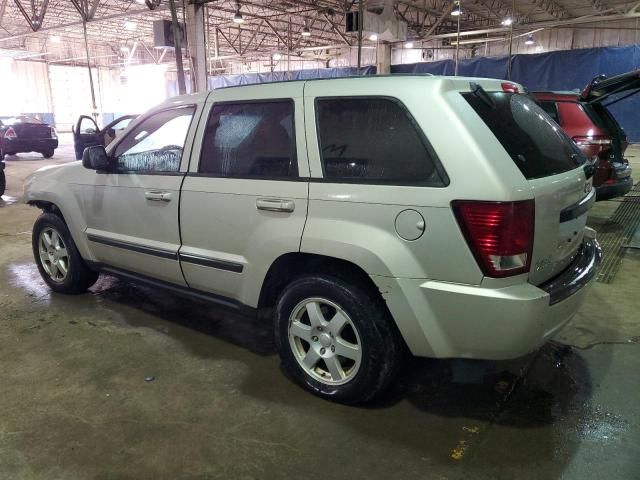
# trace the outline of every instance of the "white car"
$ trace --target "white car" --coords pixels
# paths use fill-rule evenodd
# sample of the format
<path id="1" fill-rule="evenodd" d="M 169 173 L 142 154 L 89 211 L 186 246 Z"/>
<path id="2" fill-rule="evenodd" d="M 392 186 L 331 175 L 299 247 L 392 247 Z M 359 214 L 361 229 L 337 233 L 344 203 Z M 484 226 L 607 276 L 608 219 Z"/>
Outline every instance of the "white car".
<path id="1" fill-rule="evenodd" d="M 593 231 L 585 226 L 587 211 L 595 199 L 590 180 L 594 168 L 554 122 L 514 83 L 483 79 L 413 76 L 389 76 L 288 82 L 236 87 L 171 99 L 138 118 L 111 145 L 86 148 L 82 162 L 37 171 L 26 183 L 25 200 L 43 210 L 33 229 L 33 251 L 42 277 L 55 292 L 83 293 L 104 272 L 215 302 L 227 308 L 247 310 L 272 322 L 283 364 L 299 383 L 319 396 L 346 403 L 365 402 L 387 387 L 402 364 L 403 353 L 441 358 L 509 359 L 536 350 L 570 320 L 580 305 L 602 255 Z"/>

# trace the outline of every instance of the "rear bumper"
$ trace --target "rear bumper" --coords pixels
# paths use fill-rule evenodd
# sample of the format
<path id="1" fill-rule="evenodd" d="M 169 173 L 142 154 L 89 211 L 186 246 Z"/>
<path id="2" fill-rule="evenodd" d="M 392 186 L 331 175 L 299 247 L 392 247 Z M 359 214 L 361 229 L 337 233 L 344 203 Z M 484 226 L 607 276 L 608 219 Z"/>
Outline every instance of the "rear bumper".
<path id="1" fill-rule="evenodd" d="M 30 152 L 34 151 L 39 152 L 43 152 L 49 150 L 55 150 L 58 146 L 58 139 L 51 138 L 39 139 L 5 139 L 3 141 L 3 149 L 5 153 L 10 154 Z"/>
<path id="2" fill-rule="evenodd" d="M 605 183 L 595 187 L 597 201 L 607 200 L 613 198 L 622 196 L 629 192 L 633 186 L 633 180 L 631 176 L 631 169 L 627 163 L 623 163 L 615 162 L 614 164 L 615 174 L 615 179 L 614 183 Z"/>
<path id="3" fill-rule="evenodd" d="M 410 279 L 385 279 L 374 277 L 401 332 L 410 349 L 415 355 L 442 358 L 469 358 L 498 360 L 516 358 L 536 350 L 572 319 L 580 306 L 600 263 L 601 251 L 595 238 L 586 238 L 582 248 L 571 266 L 551 281 L 539 287 L 526 282 L 524 275 L 522 283 L 502 288 L 494 288 Z"/>

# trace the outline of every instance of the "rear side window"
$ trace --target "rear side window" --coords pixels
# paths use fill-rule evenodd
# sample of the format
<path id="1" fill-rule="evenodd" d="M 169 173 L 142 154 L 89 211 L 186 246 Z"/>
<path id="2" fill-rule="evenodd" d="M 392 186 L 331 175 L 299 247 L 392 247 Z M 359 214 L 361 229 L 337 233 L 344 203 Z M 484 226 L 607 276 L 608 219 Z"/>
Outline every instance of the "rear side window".
<path id="1" fill-rule="evenodd" d="M 205 132 L 199 168 L 199 172 L 216 176 L 243 178 L 282 178 L 298 176 L 294 131 L 294 105 L 291 100 L 250 103 L 228 103 L 215 105 L 211 112 Z"/>
<path id="2" fill-rule="evenodd" d="M 583 154 L 558 125 L 532 100 L 524 95 L 500 92 L 487 92 L 488 97 L 484 99 L 479 95 L 469 92 L 462 95 L 490 129 L 527 179 L 534 179 L 562 173 L 576 168 L 587 160 Z"/>
<path id="3" fill-rule="evenodd" d="M 324 178 L 356 183 L 379 183 L 407 185 L 444 186 L 446 178 L 436 162 L 435 155 L 410 114 L 400 102 L 387 98 L 368 97 L 350 98 L 325 98 L 316 100 L 317 127 Z"/>

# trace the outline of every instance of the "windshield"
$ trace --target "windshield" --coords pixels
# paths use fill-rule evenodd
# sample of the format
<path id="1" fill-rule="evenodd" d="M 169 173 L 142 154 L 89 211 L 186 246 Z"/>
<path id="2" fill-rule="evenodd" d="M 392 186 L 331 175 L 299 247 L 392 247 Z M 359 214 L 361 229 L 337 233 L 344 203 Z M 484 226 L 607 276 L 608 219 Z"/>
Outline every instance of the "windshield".
<path id="1" fill-rule="evenodd" d="M 531 99 L 524 95 L 504 92 L 483 92 L 482 94 L 464 93 L 463 96 L 490 129 L 527 179 L 534 179 L 562 173 L 576 168 L 586 161 L 586 157 L 553 119 Z"/>

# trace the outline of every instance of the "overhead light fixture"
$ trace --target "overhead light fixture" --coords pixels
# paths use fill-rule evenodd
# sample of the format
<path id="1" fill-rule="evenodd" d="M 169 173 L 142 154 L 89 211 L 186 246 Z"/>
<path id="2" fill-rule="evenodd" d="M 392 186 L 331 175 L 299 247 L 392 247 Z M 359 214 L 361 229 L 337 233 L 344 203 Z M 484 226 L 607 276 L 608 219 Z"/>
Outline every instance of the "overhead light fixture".
<path id="1" fill-rule="evenodd" d="M 308 21 L 306 19 L 304 22 L 304 26 L 302 30 L 301 34 L 303 37 L 307 37 L 311 36 L 311 33 L 308 25 Z"/>
<path id="2" fill-rule="evenodd" d="M 459 16 L 463 13 L 462 12 L 459 0 L 458 2 L 457 0 L 454 5 L 454 7 L 450 14 L 453 16 Z"/>
<path id="3" fill-rule="evenodd" d="M 511 17 L 507 17 L 500 23 L 504 26 L 511 26 L 513 22 L 512 18 Z"/>
<path id="4" fill-rule="evenodd" d="M 529 34 L 531 35 L 528 35 L 524 43 L 527 45 L 533 45 L 535 42 L 533 35 Z"/>
<path id="5" fill-rule="evenodd" d="M 369 40 L 373 41 L 377 41 L 378 39 L 378 35 L 375 33 L 374 33 L 369 36 Z"/>
<path id="6" fill-rule="evenodd" d="M 408 42 L 403 46 L 408 49 L 412 49 L 414 46 L 413 42 Z"/>
<path id="7" fill-rule="evenodd" d="M 137 23 L 132 21 L 125 21 L 125 29 L 131 31 L 132 31 L 136 30 L 137 26 Z"/>
<path id="8" fill-rule="evenodd" d="M 277 52 L 272 55 L 272 59 L 276 61 L 279 61 L 282 57 L 281 53 Z"/>
<path id="9" fill-rule="evenodd" d="M 51 36 L 50 35 L 49 40 L 53 43 L 59 43 L 61 42 L 61 38 L 59 36 L 55 35 Z"/>
<path id="10" fill-rule="evenodd" d="M 145 0 L 135 0 L 136 2 L 137 3 L 143 5 L 146 3 Z"/>
<path id="11" fill-rule="evenodd" d="M 237 24 L 241 24 L 245 21 L 242 14 L 241 15 L 240 6 L 240 1 L 236 2 L 236 10 L 233 18 L 233 22 Z"/>

